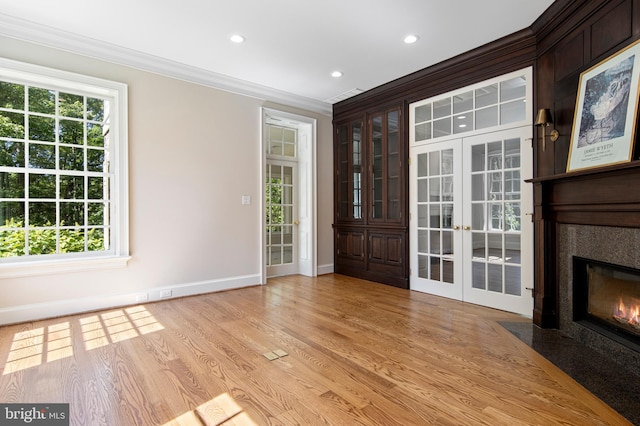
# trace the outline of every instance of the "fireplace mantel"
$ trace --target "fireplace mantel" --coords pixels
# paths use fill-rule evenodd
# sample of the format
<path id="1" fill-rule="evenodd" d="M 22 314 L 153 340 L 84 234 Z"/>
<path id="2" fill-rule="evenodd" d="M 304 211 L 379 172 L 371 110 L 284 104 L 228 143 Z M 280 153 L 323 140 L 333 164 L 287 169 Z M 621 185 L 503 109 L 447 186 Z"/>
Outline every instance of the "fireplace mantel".
<path id="1" fill-rule="evenodd" d="M 573 172 L 557 175 L 535 178 L 527 181 L 534 183 L 535 219 L 549 220 L 560 223 L 609 226 L 640 227 L 640 178 L 640 161 L 633 161 L 619 165 Z"/>
<path id="2" fill-rule="evenodd" d="M 633 161 L 628 163 L 530 179 L 534 187 L 534 210 L 533 214 L 535 238 L 534 304 L 533 323 L 544 328 L 558 328 L 558 239 L 557 224 L 568 224 L 640 228 L 640 161 Z"/>

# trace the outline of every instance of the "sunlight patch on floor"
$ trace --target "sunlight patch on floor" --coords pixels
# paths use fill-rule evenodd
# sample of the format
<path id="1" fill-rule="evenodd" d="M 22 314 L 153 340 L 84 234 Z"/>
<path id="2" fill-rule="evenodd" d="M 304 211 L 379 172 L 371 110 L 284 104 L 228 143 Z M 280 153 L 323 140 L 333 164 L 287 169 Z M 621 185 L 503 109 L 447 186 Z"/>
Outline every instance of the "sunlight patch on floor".
<path id="1" fill-rule="evenodd" d="M 181 415 L 164 424 L 163 426 L 203 425 L 219 425 L 232 424 L 236 426 L 258 426 L 235 400 L 232 396 L 227 393 L 223 393 L 199 406 L 194 410 Z"/>
<path id="2" fill-rule="evenodd" d="M 52 362 L 66 357 L 73 356 L 73 352 L 70 328 L 70 322 L 62 322 L 47 327 L 43 327 L 16 333 L 12 342 L 3 373 L 4 375 L 29 368 L 39 365 L 43 362 Z"/>
<path id="3" fill-rule="evenodd" d="M 164 328 L 147 309 L 142 305 L 131 307 L 130 308 L 120 309 L 90 316 L 80 320 L 85 344 L 86 350 L 92 350 L 104 346 L 137 337 L 146 334 L 164 329 Z"/>
<path id="4" fill-rule="evenodd" d="M 73 356 L 71 326 L 70 322 L 66 321 L 51 325 L 15 333 L 3 371 L 3 375 L 12 373 L 40 365 L 44 362 L 50 362 Z M 78 320 L 83 337 L 84 346 L 87 351 L 161 330 L 165 327 L 142 305 L 90 315 Z"/>

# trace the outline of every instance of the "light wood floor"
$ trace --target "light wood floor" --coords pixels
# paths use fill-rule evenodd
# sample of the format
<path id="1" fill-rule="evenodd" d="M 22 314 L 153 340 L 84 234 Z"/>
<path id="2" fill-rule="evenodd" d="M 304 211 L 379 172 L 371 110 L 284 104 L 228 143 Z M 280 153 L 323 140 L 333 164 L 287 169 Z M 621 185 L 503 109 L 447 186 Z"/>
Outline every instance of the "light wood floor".
<path id="1" fill-rule="evenodd" d="M 296 276 L 270 280 L 268 285 L 10 326 L 0 327 L 0 402 L 47 403 L 70 402 L 71 425 L 190 425 L 194 424 L 261 425 L 551 425 L 606 425 L 629 424 L 619 415 L 495 322 L 526 320 L 515 315 L 338 275 L 328 275 L 313 279 Z M 262 355 L 278 348 L 289 355 L 270 361 Z"/>

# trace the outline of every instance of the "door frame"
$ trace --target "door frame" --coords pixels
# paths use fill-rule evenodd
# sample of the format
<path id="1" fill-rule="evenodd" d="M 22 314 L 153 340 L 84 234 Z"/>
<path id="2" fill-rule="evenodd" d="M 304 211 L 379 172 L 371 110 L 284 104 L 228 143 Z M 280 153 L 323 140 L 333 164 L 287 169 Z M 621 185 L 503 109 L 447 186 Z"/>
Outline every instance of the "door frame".
<path id="1" fill-rule="evenodd" d="M 260 283 L 264 285 L 267 281 L 266 250 L 266 198 L 265 194 L 266 188 L 265 178 L 267 158 L 266 144 L 267 140 L 266 131 L 269 120 L 279 120 L 290 126 L 298 128 L 297 154 L 298 166 L 297 180 L 294 184 L 298 189 L 296 193 L 298 203 L 297 208 L 299 225 L 297 239 L 298 243 L 297 252 L 298 274 L 313 277 L 317 276 L 317 156 L 316 152 L 317 138 L 317 119 L 274 109 L 262 107 L 260 114 L 261 131 L 260 146 L 260 225 Z"/>

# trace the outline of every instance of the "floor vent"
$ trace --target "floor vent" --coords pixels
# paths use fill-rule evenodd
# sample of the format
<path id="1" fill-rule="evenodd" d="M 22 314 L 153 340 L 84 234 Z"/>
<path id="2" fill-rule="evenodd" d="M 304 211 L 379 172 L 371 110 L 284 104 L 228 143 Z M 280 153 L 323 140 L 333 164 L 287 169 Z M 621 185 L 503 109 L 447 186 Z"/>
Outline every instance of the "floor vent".
<path id="1" fill-rule="evenodd" d="M 272 361 L 283 357 L 288 355 L 288 353 L 280 349 L 276 349 L 274 350 L 263 354 L 268 360 Z"/>

